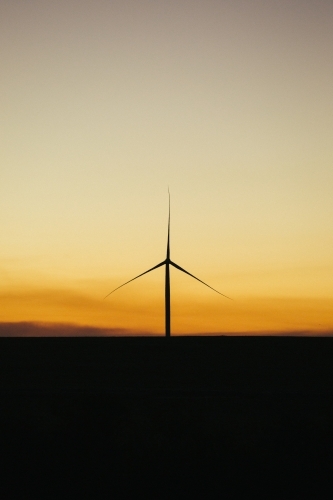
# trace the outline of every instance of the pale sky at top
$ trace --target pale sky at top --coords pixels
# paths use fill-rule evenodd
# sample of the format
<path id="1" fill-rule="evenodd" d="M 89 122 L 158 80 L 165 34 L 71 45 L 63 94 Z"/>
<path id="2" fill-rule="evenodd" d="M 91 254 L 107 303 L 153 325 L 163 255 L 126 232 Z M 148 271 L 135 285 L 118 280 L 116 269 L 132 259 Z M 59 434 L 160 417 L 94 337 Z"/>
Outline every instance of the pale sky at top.
<path id="1" fill-rule="evenodd" d="M 3 291 L 21 282 L 43 285 L 57 281 L 62 286 L 74 280 L 107 280 L 95 294 L 103 296 L 108 278 L 111 284 L 121 282 L 163 260 L 165 251 L 168 184 L 172 194 L 172 259 L 228 295 L 299 296 L 332 298 L 333 142 L 333 2 L 326 0 L 233 1 L 213 0 L 144 1 L 108 0 L 26 1 L 0 0 L 0 37 L 1 75 L 0 222 L 2 233 L 0 268 Z"/>

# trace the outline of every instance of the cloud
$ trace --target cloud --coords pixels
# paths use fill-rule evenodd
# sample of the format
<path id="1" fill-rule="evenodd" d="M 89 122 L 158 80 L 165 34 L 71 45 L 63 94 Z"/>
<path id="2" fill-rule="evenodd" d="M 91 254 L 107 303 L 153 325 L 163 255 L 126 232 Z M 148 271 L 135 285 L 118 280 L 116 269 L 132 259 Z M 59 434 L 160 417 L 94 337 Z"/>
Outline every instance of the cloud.
<path id="1" fill-rule="evenodd" d="M 154 334 L 148 332 L 134 331 L 118 328 L 109 328 L 86 326 L 72 324 L 28 322 L 2 322 L 0 325 L 0 337 L 94 337 L 117 336 L 150 336 Z"/>
<path id="2" fill-rule="evenodd" d="M 21 322 L 0 322 L 0 337 L 99 337 L 114 336 L 119 337 L 146 336 L 160 336 L 160 334 L 144 331 L 119 328 L 108 328 L 89 326 L 85 326 L 73 324 L 57 323 Z M 207 332 L 176 335 L 179 336 L 208 336 L 228 336 L 282 336 L 303 337 L 307 336 L 324 337 L 329 337 L 333 336 L 333 330 L 314 331 L 306 330 L 303 331 L 292 330 L 288 331 L 256 331 L 222 332 Z"/>

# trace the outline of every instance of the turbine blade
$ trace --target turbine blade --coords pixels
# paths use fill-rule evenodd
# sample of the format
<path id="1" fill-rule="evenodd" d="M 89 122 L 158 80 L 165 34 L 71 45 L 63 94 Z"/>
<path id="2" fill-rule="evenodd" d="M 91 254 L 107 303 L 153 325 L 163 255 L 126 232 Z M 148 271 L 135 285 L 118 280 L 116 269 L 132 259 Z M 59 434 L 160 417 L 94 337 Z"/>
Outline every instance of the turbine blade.
<path id="1" fill-rule="evenodd" d="M 214 291 L 226 298 L 230 300 L 234 300 L 229 297 L 223 294 L 212 287 L 198 278 L 181 267 L 170 260 L 170 264 L 179 270 L 185 273 L 194 278 Z"/>
<path id="2" fill-rule="evenodd" d="M 105 299 L 115 291 L 129 283 L 134 280 L 140 277 L 165 264 L 165 261 L 163 261 L 150 269 L 142 273 L 130 280 L 121 285 L 112 291 L 106 296 L 103 298 Z"/>
<path id="3" fill-rule="evenodd" d="M 167 252 L 166 259 L 168 260 L 170 257 L 170 195 L 169 186 L 168 188 L 168 193 L 169 203 L 168 220 L 168 229 L 167 246 Z"/>

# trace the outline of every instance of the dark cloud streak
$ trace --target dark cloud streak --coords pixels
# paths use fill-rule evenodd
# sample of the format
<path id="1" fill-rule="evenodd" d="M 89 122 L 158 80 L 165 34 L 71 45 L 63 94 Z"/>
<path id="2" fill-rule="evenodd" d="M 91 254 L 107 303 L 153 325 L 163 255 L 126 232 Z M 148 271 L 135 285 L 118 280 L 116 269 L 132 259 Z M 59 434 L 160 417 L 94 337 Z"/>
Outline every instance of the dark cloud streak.
<path id="1" fill-rule="evenodd" d="M 151 336 L 152 334 L 148 332 L 134 331 L 118 328 L 109 328 L 86 326 L 71 324 L 43 323 L 34 322 L 4 322 L 0 324 L 0 337 L 94 337 L 117 336 L 139 336 L 137 335 Z"/>
<path id="2" fill-rule="evenodd" d="M 104 337 L 108 336 L 112 337 L 153 336 L 161 336 L 161 334 L 137 330 L 135 331 L 129 329 L 96 327 L 72 324 L 50 323 L 28 322 L 0 322 L 0 337 Z M 329 337 L 333 336 L 333 330 L 305 330 L 301 331 L 293 330 L 288 331 L 268 331 L 264 332 L 260 331 L 226 332 L 214 332 L 183 334 L 178 334 L 175 336 L 205 336 L 209 337 L 214 336 L 274 336 L 313 337 Z"/>

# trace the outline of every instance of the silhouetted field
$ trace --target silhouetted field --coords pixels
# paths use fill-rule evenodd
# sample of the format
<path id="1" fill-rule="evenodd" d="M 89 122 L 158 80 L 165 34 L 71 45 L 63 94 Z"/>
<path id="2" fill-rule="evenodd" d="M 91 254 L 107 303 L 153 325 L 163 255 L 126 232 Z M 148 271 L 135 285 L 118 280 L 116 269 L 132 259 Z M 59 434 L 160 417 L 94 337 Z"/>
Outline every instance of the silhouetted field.
<path id="1" fill-rule="evenodd" d="M 76 498 L 79 484 L 91 498 L 104 498 L 102 491 L 107 487 L 107 498 L 135 498 L 143 495 L 155 498 L 187 498 L 193 489 L 197 498 L 236 498 L 237 494 L 275 499 L 304 498 L 306 494 L 314 498 L 331 498 L 331 473 L 333 469 L 333 338 L 246 337 L 180 337 L 176 338 L 40 338 L 19 339 L 1 338 L 0 344 L 1 442 L 3 475 L 14 470 L 19 479 L 4 492 L 3 499 L 18 493 L 23 497 L 32 488 L 39 499 L 52 495 L 62 499 L 65 492 Z M 47 477 L 46 487 L 41 479 Z"/>

